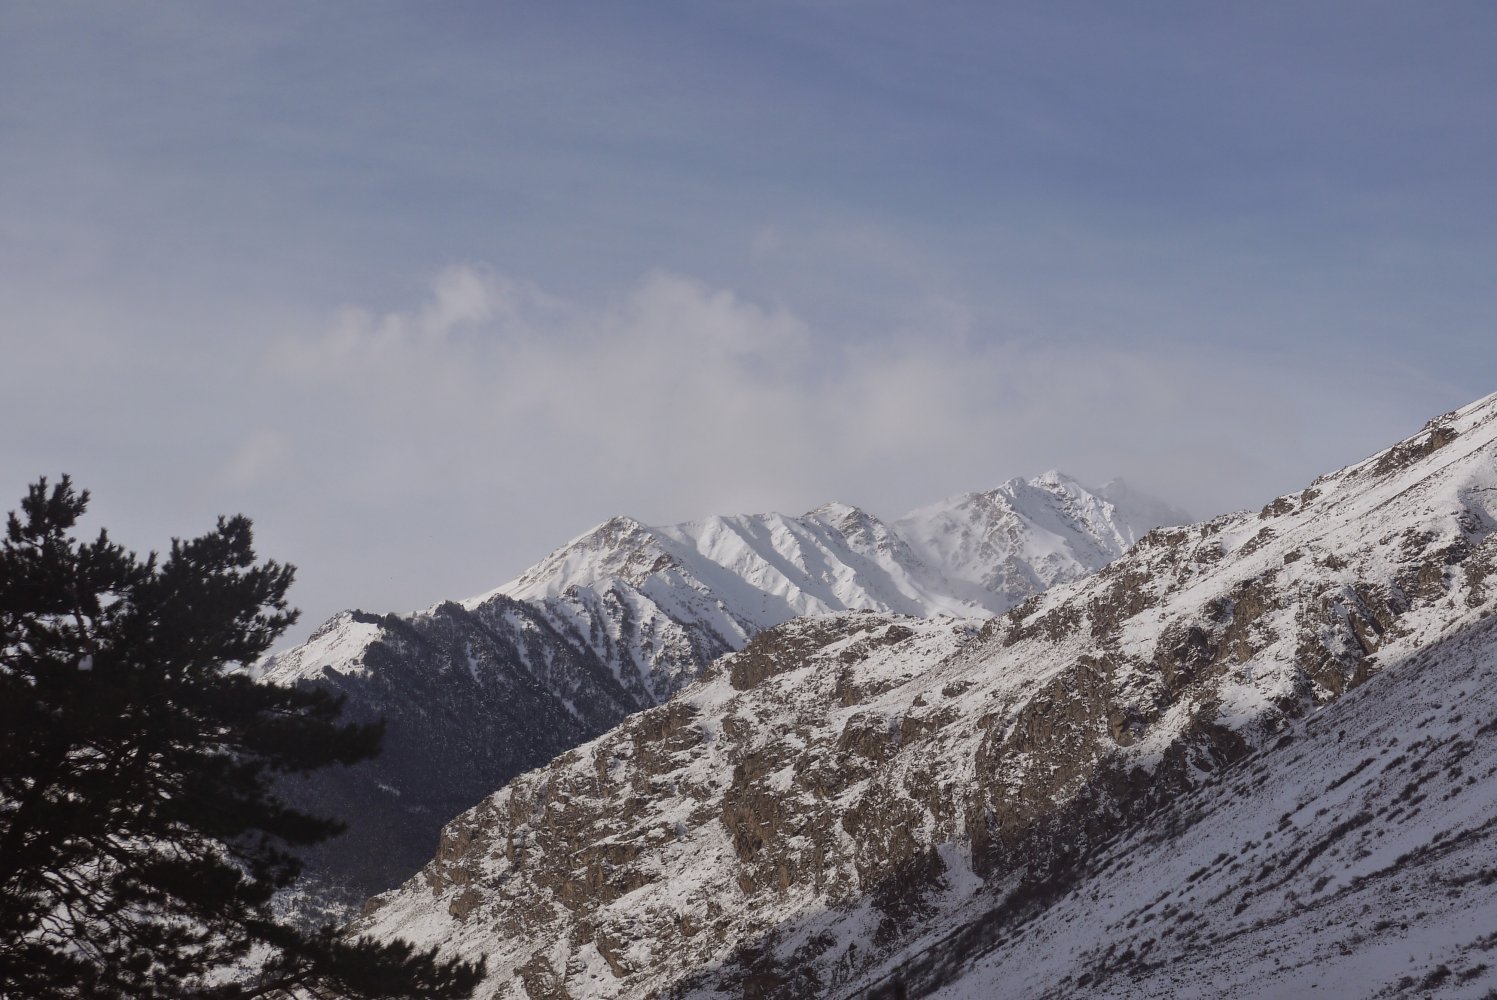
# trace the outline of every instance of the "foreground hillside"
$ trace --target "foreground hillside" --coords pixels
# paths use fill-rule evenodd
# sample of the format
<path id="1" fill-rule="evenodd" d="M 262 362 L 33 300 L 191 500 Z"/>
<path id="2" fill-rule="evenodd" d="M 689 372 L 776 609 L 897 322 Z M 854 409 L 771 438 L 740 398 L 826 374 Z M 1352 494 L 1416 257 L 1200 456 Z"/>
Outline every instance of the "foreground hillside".
<path id="1" fill-rule="evenodd" d="M 1055 583 L 1079 578 L 1113 559 L 1152 527 L 1184 516 L 1115 482 L 1094 492 L 1057 472 L 932 504 L 891 525 L 853 506 L 830 504 L 797 518 L 776 514 L 717 517 L 665 528 L 616 517 L 567 544 L 510 583 L 488 594 L 406 615 L 343 612 L 322 626 L 308 643 L 269 659 L 263 675 L 271 683 L 321 685 L 344 695 L 351 719 L 388 721 L 385 750 L 377 760 L 286 784 L 290 799 L 349 821 L 346 836 L 308 853 L 314 897 L 347 906 L 402 882 L 431 857 L 441 824 L 515 776 L 612 727 L 629 714 L 658 704 L 698 677 L 705 665 L 768 628 L 801 615 L 860 609 L 924 616 L 990 616 Z"/>
<path id="2" fill-rule="evenodd" d="M 1296 723 L 1387 669 L 1388 678 L 1346 704 L 1393 723 L 1394 732 L 1341 736 L 1347 752 L 1361 740 L 1415 744 L 1421 719 L 1404 704 L 1404 676 L 1461 636 L 1471 652 L 1453 674 L 1477 683 L 1490 659 L 1487 620 L 1497 599 L 1497 396 L 1436 420 L 1411 439 L 1262 508 L 1185 528 L 1156 531 L 1096 576 L 1051 590 L 985 626 L 864 613 L 805 618 L 766 631 L 673 699 L 516 781 L 446 826 L 437 856 L 414 880 L 374 901 L 359 929 L 489 959 L 488 995 L 521 997 L 818 996 L 936 989 L 982 956 L 957 995 L 990 995 L 1006 969 L 1005 935 L 1091 878 L 1098 900 L 1116 878 L 1087 875 L 1096 860 L 1164 809 L 1204 824 L 1188 807 L 1216 780 L 1258 804 L 1281 801 L 1252 755 L 1296 746 Z M 1170 919 L 1190 923 L 1196 936 L 1174 946 L 1177 965 L 1211 947 L 1208 934 L 1274 917 L 1288 891 L 1307 901 L 1320 889 L 1275 880 L 1329 874 L 1333 849 L 1361 850 L 1354 818 L 1331 796 L 1320 818 L 1278 807 L 1274 847 L 1221 841 L 1228 858 L 1196 876 L 1228 895 L 1170 898 Z M 1133 989 L 1093 966 L 1113 930 L 1086 899 L 1048 925 L 1072 957 L 1023 967 L 1034 995 Z M 1274 758 L 1302 771 L 1294 794 L 1311 797 L 1352 767 L 1317 776 L 1318 756 Z M 1480 769 L 1458 776 L 1470 803 L 1491 803 L 1493 781 Z M 1267 869 L 1236 922 L 1206 924 Z M 1361 796 L 1377 760 L 1336 787 Z M 1170 885 L 1170 872 L 1137 870 L 1135 886 Z M 1403 908 L 1412 894 L 1392 898 L 1400 926 L 1423 918 Z M 1114 905 L 1142 907 L 1131 888 Z M 1168 966 L 1152 982 L 1167 996 Z M 1460 708 L 1442 698 L 1445 725 Z M 1379 791 L 1364 790 L 1375 816 Z"/>
<path id="3" fill-rule="evenodd" d="M 1063 897 L 1027 918 L 993 919 L 964 928 L 945 943 L 902 957 L 888 982 L 901 979 L 907 993 L 945 982 L 935 995 L 950 1000 L 1088 995 L 1124 998 L 1231 994 L 1238 997 L 1356 996 L 1487 997 L 1497 981 L 1497 618 L 1447 633 L 1391 664 L 1358 690 L 1293 727 L 1267 748 L 1172 805 L 1090 860 Z"/>

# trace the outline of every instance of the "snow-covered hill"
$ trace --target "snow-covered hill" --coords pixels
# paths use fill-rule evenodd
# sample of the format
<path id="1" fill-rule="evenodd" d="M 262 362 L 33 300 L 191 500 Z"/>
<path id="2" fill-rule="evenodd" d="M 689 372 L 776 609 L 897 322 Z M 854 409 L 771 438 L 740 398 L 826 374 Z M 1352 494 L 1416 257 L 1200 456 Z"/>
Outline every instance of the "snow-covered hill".
<path id="1" fill-rule="evenodd" d="M 951 996 L 1194 995 L 1293 995 L 1310 980 L 1267 975 L 1275 958 L 1290 966 L 1343 947 L 1374 960 L 1371 984 L 1398 960 L 1414 987 L 1481 993 L 1497 978 L 1481 961 L 1490 906 L 1494 731 L 1484 689 L 1495 687 L 1492 617 L 1497 608 L 1497 395 L 1435 420 L 1410 439 L 1263 508 L 1153 533 L 1097 575 L 1047 591 L 988 624 L 863 612 L 801 618 L 765 631 L 674 698 L 513 782 L 447 826 L 435 858 L 414 880 L 374 901 L 357 930 L 489 959 L 488 997 L 907 996 L 948 988 Z M 1274 920 L 1290 920 L 1299 940 L 1275 946 Z M 1176 963 L 1203 963 L 1178 991 Z M 1317 910 L 1317 900 L 1345 892 L 1347 907 Z"/>
<path id="2" fill-rule="evenodd" d="M 385 750 L 378 760 L 286 786 L 297 802 L 347 818 L 350 834 L 310 854 L 312 877 L 352 901 L 398 884 L 429 858 L 441 824 L 511 778 L 615 724 L 630 713 L 659 704 L 699 676 L 707 663 L 742 646 L 762 630 L 806 614 L 865 609 L 920 616 L 988 617 L 1056 582 L 1080 577 L 1114 558 L 1152 526 L 1185 517 L 1157 501 L 1141 500 L 1114 484 L 1094 492 L 1057 472 L 1030 481 L 1015 479 L 986 494 L 967 494 L 915 512 L 892 526 L 855 507 L 832 503 L 797 518 L 779 514 L 726 516 L 659 528 L 616 517 L 575 539 L 513 581 L 487 594 L 405 615 L 344 612 L 323 625 L 306 644 L 273 657 L 262 666 L 268 683 L 322 683 L 345 695 L 351 718 L 388 720 Z"/>

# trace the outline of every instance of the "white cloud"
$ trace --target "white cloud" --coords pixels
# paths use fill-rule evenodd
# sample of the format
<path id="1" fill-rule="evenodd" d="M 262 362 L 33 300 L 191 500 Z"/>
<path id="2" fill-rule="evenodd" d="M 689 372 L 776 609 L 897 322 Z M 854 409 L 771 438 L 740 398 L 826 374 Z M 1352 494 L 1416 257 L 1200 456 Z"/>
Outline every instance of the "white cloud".
<path id="1" fill-rule="evenodd" d="M 452 266 L 441 272 L 434 282 L 433 299 L 418 315 L 416 326 L 426 337 L 439 338 L 465 326 L 481 323 L 493 317 L 497 296 L 493 287 L 494 283 L 486 272 L 469 266 Z"/>
<path id="2" fill-rule="evenodd" d="M 391 467 L 493 493 L 518 480 L 552 516 L 576 519 L 544 529 L 555 542 L 620 509 L 655 519 L 686 518 L 722 510 L 809 506 L 835 496 L 893 514 L 923 500 L 1055 466 L 1099 480 L 1121 473 L 1203 513 L 1260 498 L 1359 453 L 1335 450 L 1354 428 L 1380 420 L 1375 384 L 1415 393 L 1408 373 L 1361 365 L 1349 381 L 1342 372 L 1286 368 L 1277 357 L 1235 358 L 1226 350 L 1166 344 L 1151 348 L 983 342 L 968 336 L 971 315 L 959 301 L 931 300 L 924 319 L 901 315 L 898 328 L 832 344 L 787 309 L 758 304 L 676 274 L 654 273 L 613 301 L 589 304 L 561 299 L 518 279 L 463 265 L 436 277 L 429 300 L 407 311 L 376 315 L 351 309 L 323 336 L 280 345 L 277 361 L 345 423 L 371 433 L 338 461 L 356 466 L 350 481 L 379 483 Z"/>

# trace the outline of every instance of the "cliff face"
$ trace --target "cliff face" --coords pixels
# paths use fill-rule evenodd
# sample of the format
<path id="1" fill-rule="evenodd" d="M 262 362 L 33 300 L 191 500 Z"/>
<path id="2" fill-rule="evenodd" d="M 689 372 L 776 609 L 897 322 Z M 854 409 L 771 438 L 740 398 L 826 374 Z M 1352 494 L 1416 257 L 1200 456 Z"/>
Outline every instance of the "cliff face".
<path id="1" fill-rule="evenodd" d="M 1497 396 L 1436 420 L 1408 441 L 1256 510 L 1152 534 L 1096 576 L 1048 591 L 984 626 L 863 612 L 800 619 L 768 630 L 671 700 L 513 782 L 445 827 L 438 856 L 412 881 L 372 902 L 358 930 L 489 958 L 491 997 L 834 996 L 875 985 L 896 963 L 924 955 L 932 990 L 968 958 L 990 950 L 1006 928 L 1063 900 L 1105 848 L 1160 808 L 1172 808 L 1225 769 L 1280 742 L 1300 719 L 1385 669 L 1408 672 L 1419 649 L 1474 626 L 1497 603 Z M 948 934 L 961 948 L 934 959 Z"/>

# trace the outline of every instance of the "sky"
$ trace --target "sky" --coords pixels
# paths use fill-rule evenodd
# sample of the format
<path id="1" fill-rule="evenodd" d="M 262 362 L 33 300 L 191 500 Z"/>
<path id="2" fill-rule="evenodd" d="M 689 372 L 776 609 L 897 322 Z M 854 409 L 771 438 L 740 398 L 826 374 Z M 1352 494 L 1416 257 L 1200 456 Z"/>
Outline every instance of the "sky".
<path id="1" fill-rule="evenodd" d="M 1414 432 L 1426 419 L 1497 390 L 1497 7 L 1489 3 L 891 2 L 857 0 L 639 2 L 0 3 L 0 500 L 11 510 L 34 479 L 67 473 L 94 494 L 91 521 L 143 552 L 206 531 L 223 512 L 252 516 L 260 553 L 298 566 L 299 637 L 341 607 L 402 611 L 489 590 L 597 522 L 621 513 L 655 524 L 750 510 L 800 513 L 836 498 L 890 517 L 940 497 L 1058 468 L 1093 484 L 1118 476 L 1202 517 L 1262 503 Z"/>

